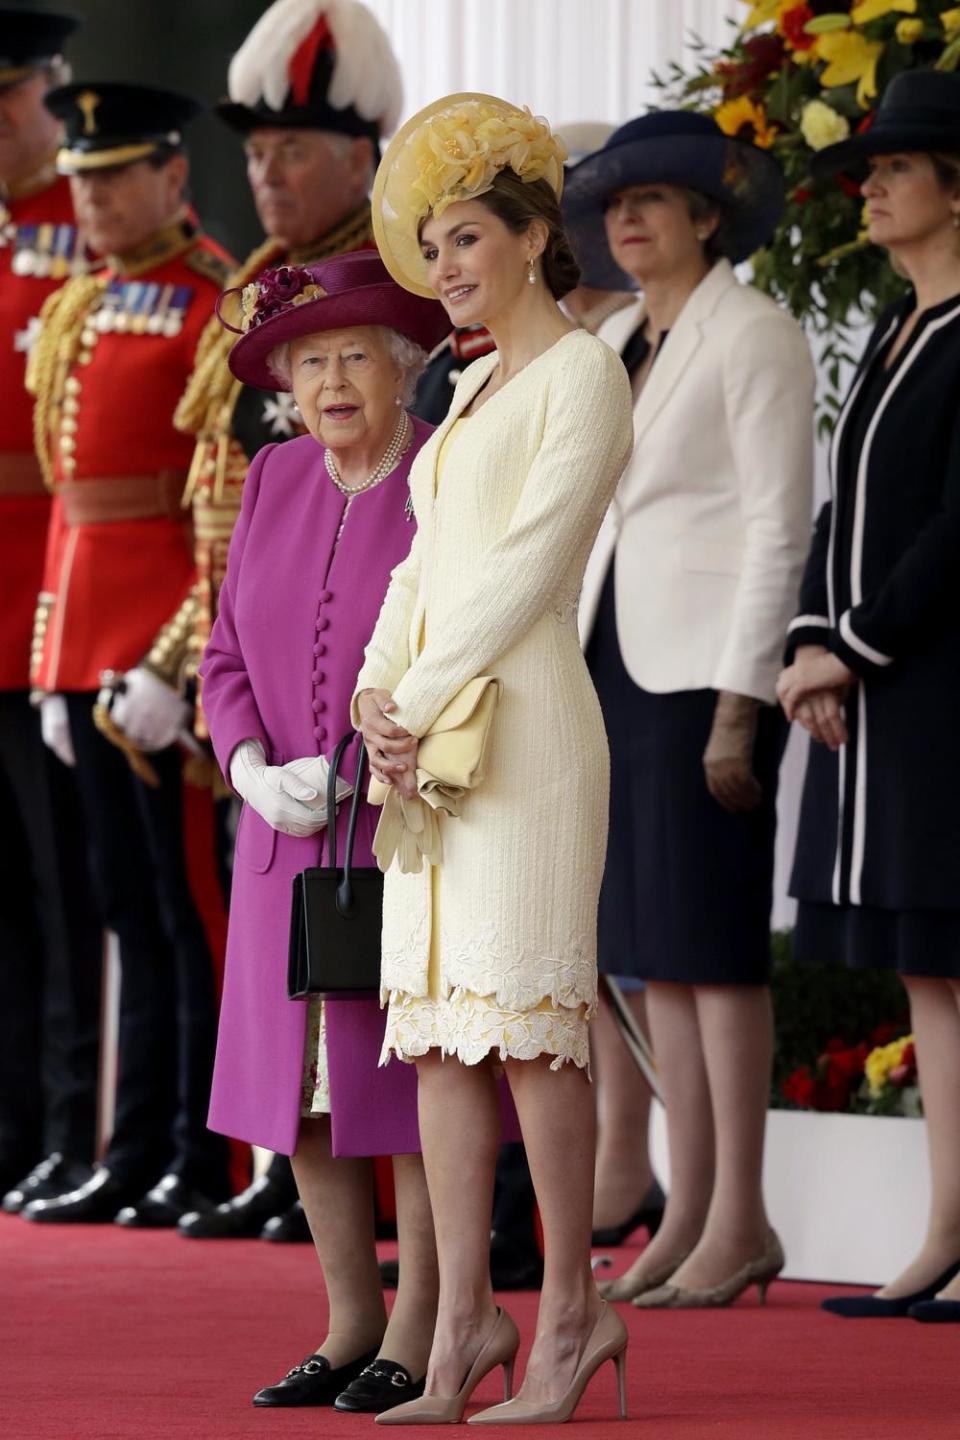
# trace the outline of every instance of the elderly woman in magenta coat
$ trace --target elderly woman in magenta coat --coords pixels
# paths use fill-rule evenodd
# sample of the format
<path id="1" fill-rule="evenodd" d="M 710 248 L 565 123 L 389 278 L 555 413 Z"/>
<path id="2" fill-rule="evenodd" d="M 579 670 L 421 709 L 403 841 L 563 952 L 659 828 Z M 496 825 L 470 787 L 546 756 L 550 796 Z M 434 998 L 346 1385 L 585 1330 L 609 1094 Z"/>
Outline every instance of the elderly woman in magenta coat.
<path id="1" fill-rule="evenodd" d="M 312 1356 L 254 1398 L 261 1405 L 337 1404 L 340 1409 L 380 1410 L 420 1393 L 435 1319 L 436 1267 L 432 1223 L 419 1150 L 415 1074 L 407 1067 L 376 1068 L 385 1023 L 376 998 L 292 1003 L 285 993 L 292 878 L 305 867 L 327 863 L 325 767 L 338 741 L 350 728 L 349 699 L 393 569 L 409 552 L 414 530 L 407 480 L 411 464 L 431 429 L 405 411 L 426 354 L 450 328 L 440 305 L 405 293 L 391 279 L 376 254 L 364 251 L 303 268 L 273 271 L 243 292 L 244 333 L 231 354 L 231 369 L 246 384 L 291 389 L 309 434 L 259 451 L 251 467 L 232 544 L 219 615 L 202 666 L 205 712 L 222 771 L 245 801 L 238 828 L 225 983 L 209 1122 L 214 1130 L 290 1155 L 330 1297 L 329 1333 Z M 371 1155 L 394 1154 L 399 1232 L 404 1263 L 395 1307 L 388 1327 L 374 1246 Z M 374 864 L 370 848 L 378 814 L 362 805 L 355 854 L 358 865 Z M 357 750 L 350 748 L 345 776 L 352 776 Z M 341 854 L 347 807 L 340 807 Z"/>

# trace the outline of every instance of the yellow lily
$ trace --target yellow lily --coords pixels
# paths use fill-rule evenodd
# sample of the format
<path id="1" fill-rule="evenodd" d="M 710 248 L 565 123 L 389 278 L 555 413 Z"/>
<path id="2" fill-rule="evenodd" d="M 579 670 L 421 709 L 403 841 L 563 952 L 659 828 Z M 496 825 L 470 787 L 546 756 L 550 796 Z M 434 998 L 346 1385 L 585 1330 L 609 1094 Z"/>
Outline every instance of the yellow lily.
<path id="1" fill-rule="evenodd" d="M 743 0 L 743 3 L 751 3 L 751 9 L 749 14 L 743 22 L 741 28 L 745 30 L 759 26 L 777 17 L 779 10 L 783 7 L 784 0 L 752 0 Z"/>
<path id="2" fill-rule="evenodd" d="M 826 89 L 857 82 L 857 100 L 862 108 L 868 109 L 870 100 L 877 95 L 876 68 L 884 47 L 882 42 L 870 41 L 857 32 L 846 31 L 818 36 L 818 57 L 827 63 L 827 67 L 820 77 L 821 85 Z"/>
<path id="3" fill-rule="evenodd" d="M 854 23 L 858 25 L 864 25 L 872 21 L 883 17 L 892 12 L 900 12 L 906 14 L 915 14 L 917 10 L 917 0 L 861 0 L 852 8 L 851 17 Z"/>

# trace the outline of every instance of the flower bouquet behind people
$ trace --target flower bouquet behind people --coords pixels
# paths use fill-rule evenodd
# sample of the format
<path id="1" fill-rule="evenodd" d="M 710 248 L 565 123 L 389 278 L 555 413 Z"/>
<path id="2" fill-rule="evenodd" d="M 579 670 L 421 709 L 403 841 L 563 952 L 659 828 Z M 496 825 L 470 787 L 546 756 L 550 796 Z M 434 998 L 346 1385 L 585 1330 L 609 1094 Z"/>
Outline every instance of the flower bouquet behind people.
<path id="1" fill-rule="evenodd" d="M 677 63 L 653 82 L 665 92 L 665 101 L 711 113 L 723 130 L 774 152 L 788 180 L 788 203 L 772 242 L 753 257 L 754 281 L 817 331 L 830 336 L 822 353 L 833 392 L 840 387 L 840 365 L 851 359 L 842 327 L 863 317 L 870 320 L 903 290 L 883 251 L 869 245 L 863 224 L 863 204 L 856 175 L 813 180 L 809 163 L 816 152 L 870 126 L 883 89 L 893 76 L 908 69 L 930 67 L 951 70 L 960 65 L 960 6 L 944 0 L 743 0 L 744 17 L 729 45 L 718 53 L 697 42 L 697 65 L 692 74 Z M 840 402 L 830 393 L 820 425 L 828 429 Z"/>

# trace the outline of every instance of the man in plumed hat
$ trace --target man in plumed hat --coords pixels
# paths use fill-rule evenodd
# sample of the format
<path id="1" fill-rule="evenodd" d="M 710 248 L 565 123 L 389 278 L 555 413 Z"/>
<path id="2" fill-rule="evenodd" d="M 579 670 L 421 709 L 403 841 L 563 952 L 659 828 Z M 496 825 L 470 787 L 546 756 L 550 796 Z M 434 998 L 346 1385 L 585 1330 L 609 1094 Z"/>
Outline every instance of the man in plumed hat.
<path id="1" fill-rule="evenodd" d="M 244 285 L 269 266 L 307 263 L 373 245 L 368 195 L 379 154 L 380 136 L 391 132 L 399 118 L 403 92 L 398 67 L 385 32 L 361 0 L 276 0 L 257 22 L 229 66 L 228 96 L 217 111 L 243 142 L 253 198 L 267 238 L 230 279 L 231 286 Z M 235 382 L 226 364 L 233 336 L 213 320 L 201 339 L 197 363 L 176 414 L 176 424 L 196 440 L 186 492 L 192 508 L 198 584 L 178 613 L 170 616 L 146 662 L 154 673 L 164 675 L 172 697 L 194 673 L 211 629 L 247 467 L 260 448 L 304 432 L 289 393 L 266 394 Z M 259 1234 L 269 1220 L 271 1238 L 308 1238 L 288 1162 L 279 1158 L 253 1187 L 215 1211 L 185 1217 L 179 1228 L 194 1238 Z M 197 730 L 204 737 L 202 707 L 198 707 Z"/>
<path id="2" fill-rule="evenodd" d="M 77 794 L 70 771 L 42 744 L 39 716 L 29 703 L 29 661 L 33 610 L 42 576 L 50 501 L 33 448 L 32 404 L 24 386 L 25 363 L 43 302 L 85 264 L 67 181 L 58 177 L 54 162 L 61 126 L 42 101 L 51 87 L 69 77 L 62 50 L 77 21 L 66 14 L 0 5 L 0 395 L 0 569 L 4 575 L 0 625 L 0 807 L 4 823 L 5 857 L 0 872 L 0 1185 L 5 1210 L 17 1211 L 29 1200 L 80 1183 L 90 1175 L 95 1133 L 102 930 L 89 900 Z"/>
<path id="3" fill-rule="evenodd" d="M 78 219 L 104 265 L 93 274 L 73 279 L 45 302 L 26 378 L 36 397 L 35 436 L 40 464 L 53 495 L 42 590 L 35 622 L 32 678 L 43 716 L 53 718 L 75 763 L 98 899 L 105 923 L 118 936 L 121 976 L 115 1127 L 102 1166 L 87 1183 L 54 1198 L 33 1200 L 22 1212 L 32 1222 L 111 1221 L 137 1226 L 172 1225 L 184 1210 L 209 1207 L 229 1193 L 227 1143 L 205 1128 L 216 1018 L 214 966 L 184 851 L 182 749 L 158 731 L 171 722 L 174 735 L 187 721 L 186 703 L 146 667 L 126 682 L 166 617 L 175 612 L 196 581 L 189 517 L 180 504 L 193 445 L 173 427 L 172 415 L 229 267 L 226 256 L 201 231 L 183 199 L 189 171 L 182 132 L 201 107 L 185 96 L 145 86 L 91 82 L 58 87 L 45 102 L 66 131 L 57 166 L 69 179 Z"/>

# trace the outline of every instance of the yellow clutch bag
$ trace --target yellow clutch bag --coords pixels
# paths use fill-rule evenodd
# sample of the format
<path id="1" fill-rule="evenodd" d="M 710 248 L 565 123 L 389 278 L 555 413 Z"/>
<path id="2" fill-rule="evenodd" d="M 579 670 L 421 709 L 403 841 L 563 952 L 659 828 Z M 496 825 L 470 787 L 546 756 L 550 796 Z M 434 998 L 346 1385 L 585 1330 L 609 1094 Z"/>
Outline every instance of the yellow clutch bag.
<path id="1" fill-rule="evenodd" d="M 417 798 L 405 801 L 394 788 L 372 778 L 367 797 L 370 804 L 384 806 L 373 845 L 380 869 L 385 872 L 396 855 L 403 873 L 418 873 L 424 858 L 435 865 L 442 855 L 435 811 L 457 817 L 464 795 L 483 781 L 489 752 L 493 718 L 502 687 L 497 677 L 481 676 L 466 684 L 444 709 L 418 745 Z"/>

